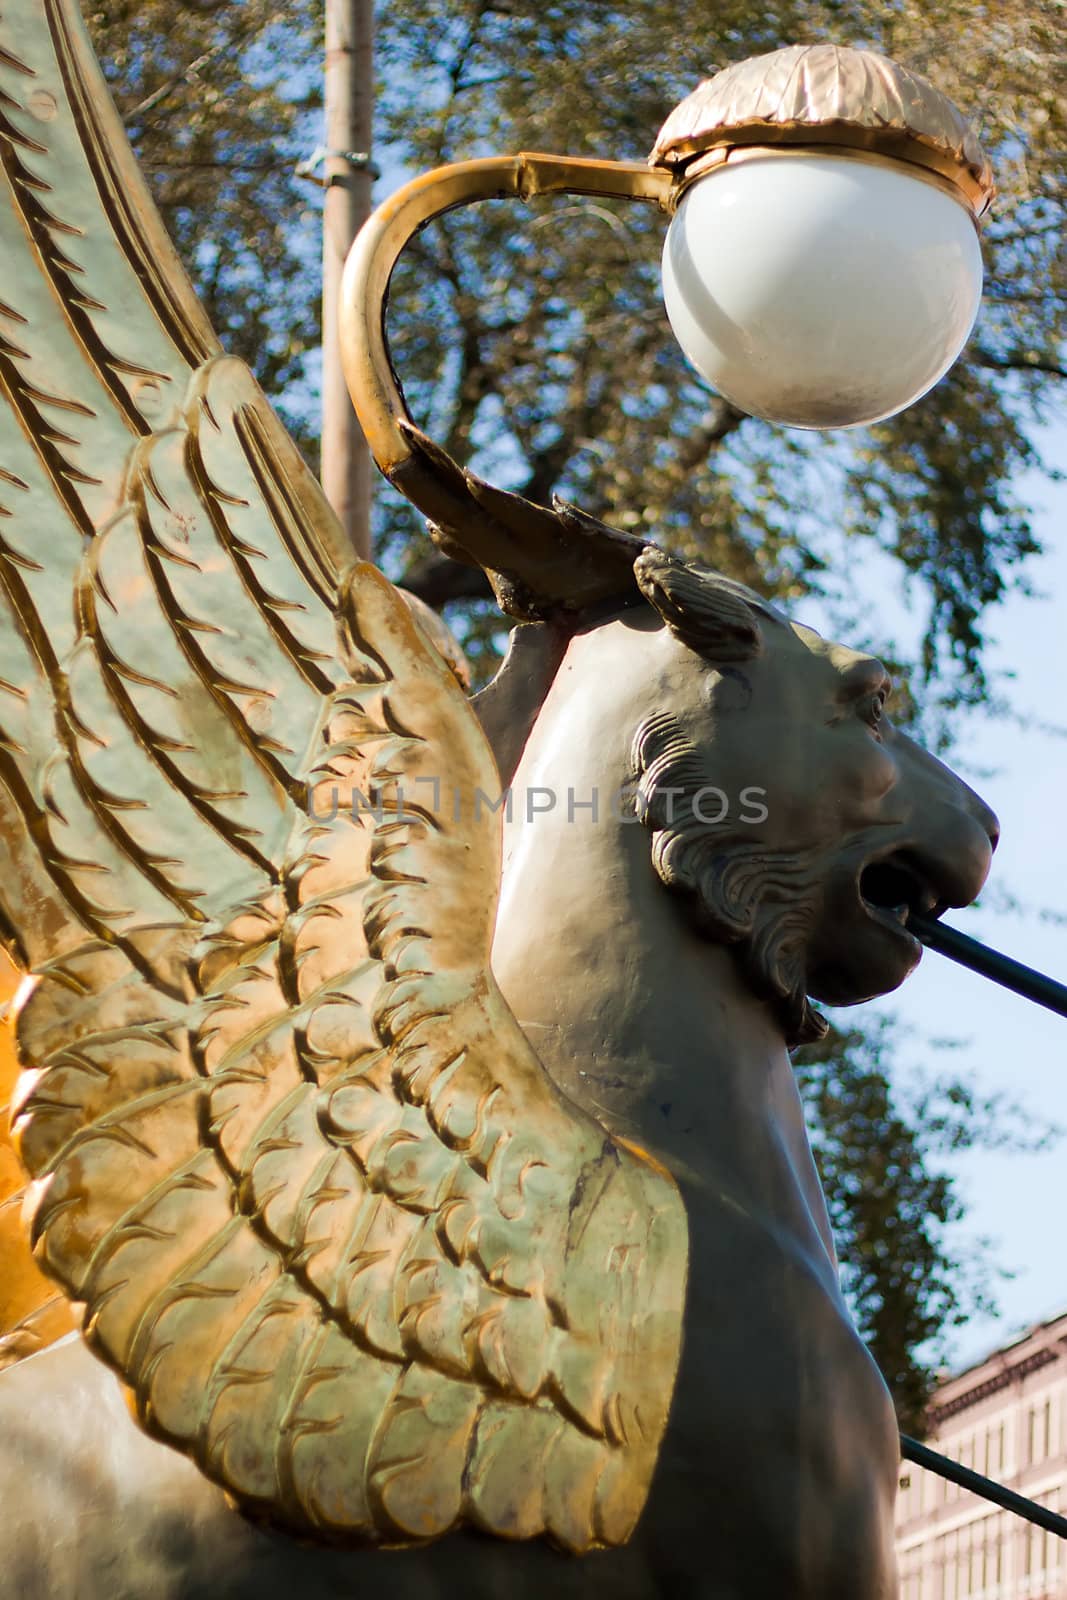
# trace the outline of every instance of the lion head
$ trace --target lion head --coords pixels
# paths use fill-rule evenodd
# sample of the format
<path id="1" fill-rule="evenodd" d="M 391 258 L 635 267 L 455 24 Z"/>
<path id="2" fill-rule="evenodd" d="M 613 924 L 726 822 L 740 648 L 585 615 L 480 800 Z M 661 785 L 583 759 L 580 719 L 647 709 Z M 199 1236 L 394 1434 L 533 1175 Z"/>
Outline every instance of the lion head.
<path id="1" fill-rule="evenodd" d="M 681 650 L 699 659 L 700 668 L 670 706 L 643 718 L 632 740 L 636 813 L 652 832 L 652 862 L 663 883 L 686 898 L 704 933 L 733 947 L 751 986 L 776 1005 L 791 1043 L 817 1037 L 826 1027 L 807 999 L 851 1005 L 899 986 L 921 957 L 921 945 L 906 925 L 910 912 L 937 913 L 972 902 L 986 878 L 998 832 L 996 817 L 968 786 L 895 727 L 886 711 L 892 682 L 879 659 L 828 641 L 723 576 L 648 549 L 637 562 L 638 583 Z"/>
<path id="2" fill-rule="evenodd" d="M 681 562 L 559 500 L 550 509 L 493 488 L 460 468 L 416 428 L 403 425 L 413 455 L 403 488 L 432 519 L 431 532 L 449 554 L 486 570 L 503 610 L 529 624 L 516 630 L 507 661 L 477 706 L 503 775 L 559 784 L 561 766 L 586 785 L 620 757 L 619 730 L 636 729 L 628 754 L 638 816 L 653 830 L 653 863 L 662 881 L 685 897 L 704 933 L 733 947 L 752 986 L 779 1006 L 790 1039 L 810 1038 L 821 1026 L 806 997 L 847 1005 L 889 991 L 902 982 L 922 955 L 907 916 L 971 903 L 985 881 L 998 831 L 995 817 L 972 790 L 893 726 L 886 712 L 890 678 L 877 658 L 824 640 L 741 586 L 704 567 Z M 518 860 L 526 847 L 510 838 L 504 859 Z M 607 864 L 611 854 L 590 850 L 589 858 Z M 575 869 L 557 840 L 557 859 Z M 715 795 L 713 821 L 702 802 Z"/>

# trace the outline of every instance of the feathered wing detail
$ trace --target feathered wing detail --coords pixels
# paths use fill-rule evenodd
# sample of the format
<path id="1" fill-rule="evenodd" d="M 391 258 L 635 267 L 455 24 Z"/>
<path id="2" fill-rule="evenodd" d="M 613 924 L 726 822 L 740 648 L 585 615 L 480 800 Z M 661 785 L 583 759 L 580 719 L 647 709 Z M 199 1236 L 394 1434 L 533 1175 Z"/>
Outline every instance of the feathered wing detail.
<path id="1" fill-rule="evenodd" d="M 21 1218 L 25 1178 L 9 1137 L 9 1108 L 17 1077 L 17 1064 L 11 1007 L 19 984 L 19 973 L 7 959 L 0 953 L 0 1371 L 41 1350 L 76 1327 L 72 1306 L 58 1286 L 41 1272 L 27 1247 Z"/>
<path id="2" fill-rule="evenodd" d="M 617 1145 L 555 1091 L 495 987 L 488 965 L 499 865 L 496 770 L 449 669 L 430 653 L 392 587 L 371 567 L 356 568 L 342 597 L 342 659 L 351 677 L 329 696 L 310 770 L 307 808 L 293 820 L 277 882 L 183 944 L 190 993 L 165 1001 L 119 953 L 94 945 L 50 970 L 22 1015 L 23 1048 L 43 1070 L 23 1109 L 23 1149 L 41 1184 L 34 1231 L 47 1266 L 86 1307 L 89 1342 L 131 1383 L 142 1420 L 250 1506 L 318 1536 L 399 1542 L 435 1537 L 464 1522 L 515 1538 L 545 1533 L 572 1550 L 625 1540 L 641 1510 L 665 1422 L 678 1352 L 685 1270 L 685 1221 L 673 1182 L 640 1154 Z M 109 1015 L 122 1013 L 121 1058 Z"/>
<path id="3" fill-rule="evenodd" d="M 6 175 L 0 320 L 0 929 L 37 984 L 18 1021 L 24 1071 L 14 1125 L 32 1188 L 36 1258 L 84 1310 L 85 1337 L 130 1386 L 140 1420 L 255 1512 L 315 1537 L 403 1544 L 467 1523 L 511 1538 L 544 1534 L 574 1550 L 625 1540 L 641 1511 L 666 1418 L 679 1348 L 686 1253 L 685 1216 L 673 1181 L 640 1153 L 621 1146 L 556 1092 L 496 988 L 488 965 L 500 868 L 496 770 L 470 707 L 393 588 L 370 566 L 341 579 L 343 536 L 244 366 L 220 355 L 132 171 L 69 0 L 48 0 L 0 18 L 0 151 Z"/>

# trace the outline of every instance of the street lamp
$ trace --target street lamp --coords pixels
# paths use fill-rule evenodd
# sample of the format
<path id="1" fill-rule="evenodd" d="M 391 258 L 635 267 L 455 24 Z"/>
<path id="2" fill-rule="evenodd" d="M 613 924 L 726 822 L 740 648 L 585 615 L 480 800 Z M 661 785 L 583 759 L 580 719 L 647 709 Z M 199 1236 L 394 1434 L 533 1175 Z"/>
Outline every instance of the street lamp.
<path id="1" fill-rule="evenodd" d="M 700 86 L 673 111 L 658 138 L 651 159 L 675 173 L 679 198 L 663 251 L 664 296 L 672 327 L 689 360 L 724 396 L 744 411 L 795 426 L 821 429 L 872 423 L 907 407 L 932 387 L 956 360 L 973 326 L 981 295 L 982 263 L 975 223 L 993 196 L 990 170 L 971 129 L 950 101 L 923 80 L 872 52 L 825 46 L 787 48 L 731 67 Z"/>
<path id="2" fill-rule="evenodd" d="M 383 320 L 390 275 L 404 244 L 433 216 L 478 200 L 569 192 L 652 202 L 672 218 L 665 242 L 663 276 L 667 314 L 688 360 L 741 410 L 794 427 L 827 428 L 863 425 L 903 410 L 929 389 L 956 360 L 973 326 L 981 295 L 982 265 L 976 225 L 994 193 L 990 169 L 973 132 L 955 105 L 926 81 L 872 52 L 828 45 L 790 47 L 734 65 L 699 86 L 667 119 L 647 164 L 528 154 L 449 165 L 414 180 L 383 204 L 363 228 L 346 265 L 341 320 L 343 358 L 350 391 L 377 464 L 401 490 L 411 448 L 402 425 L 408 413 L 390 361 Z"/>

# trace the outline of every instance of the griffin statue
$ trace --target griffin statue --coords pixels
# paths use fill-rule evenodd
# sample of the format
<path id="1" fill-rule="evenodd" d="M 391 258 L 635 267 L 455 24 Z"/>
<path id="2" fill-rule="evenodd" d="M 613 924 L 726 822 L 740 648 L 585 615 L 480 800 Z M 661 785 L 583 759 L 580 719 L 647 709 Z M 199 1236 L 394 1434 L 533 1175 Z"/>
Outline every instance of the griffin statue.
<path id="1" fill-rule="evenodd" d="M 0 929 L 22 982 L 12 1125 L 29 1246 L 2 1233 L 15 1297 L 0 1386 L 0 1568 L 19 1599 L 384 1594 L 886 1600 L 896 1592 L 891 1532 L 898 1440 L 886 1389 L 849 1319 L 787 1050 L 822 1027 L 811 998 L 849 1004 L 896 987 L 919 959 L 906 915 L 969 903 L 987 874 L 996 822 L 971 790 L 889 724 L 882 664 L 817 636 L 742 587 L 560 507 L 541 511 L 479 483 L 409 428 L 410 457 L 447 546 L 485 561 L 523 616 L 498 679 L 472 705 L 433 628 L 373 566 L 357 563 L 321 492 L 241 362 L 224 356 L 153 210 L 87 44 L 75 0 L 5 0 L 0 17 L 3 272 L 0 312 Z"/>

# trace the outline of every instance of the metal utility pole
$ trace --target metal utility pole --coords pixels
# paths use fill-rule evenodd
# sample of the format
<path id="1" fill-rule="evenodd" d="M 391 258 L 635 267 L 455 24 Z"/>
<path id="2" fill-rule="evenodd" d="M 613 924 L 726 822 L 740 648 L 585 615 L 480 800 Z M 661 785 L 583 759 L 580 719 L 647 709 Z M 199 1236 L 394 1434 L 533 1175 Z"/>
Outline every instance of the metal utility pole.
<path id="1" fill-rule="evenodd" d="M 370 164 L 373 99 L 373 0 L 325 0 L 325 99 L 326 129 L 323 288 L 323 353 L 322 480 L 325 493 L 361 557 L 370 556 L 371 459 L 348 394 L 341 365 L 337 334 L 342 269 L 351 243 L 370 212 L 373 174 Z"/>

